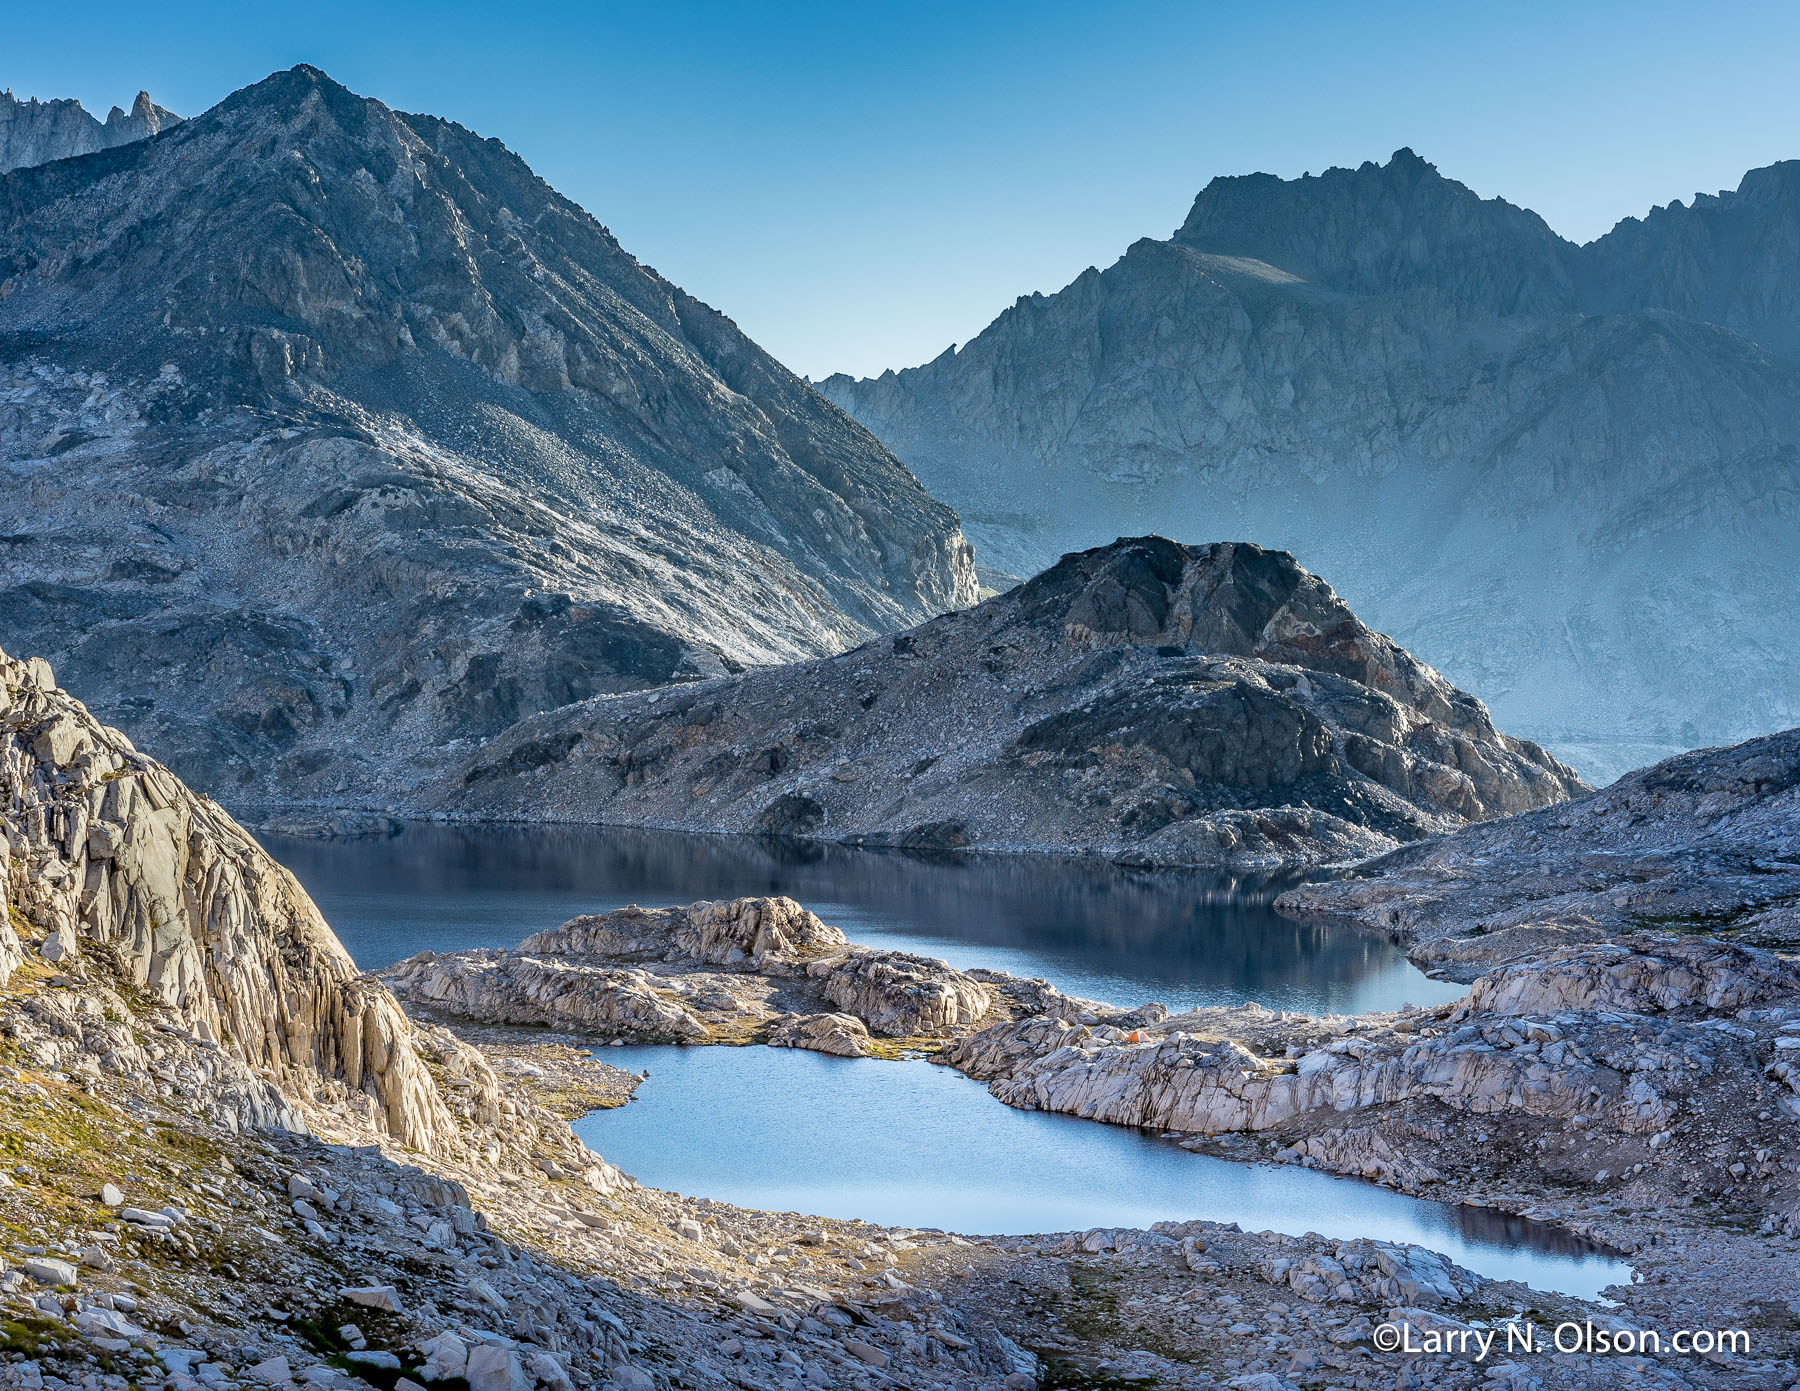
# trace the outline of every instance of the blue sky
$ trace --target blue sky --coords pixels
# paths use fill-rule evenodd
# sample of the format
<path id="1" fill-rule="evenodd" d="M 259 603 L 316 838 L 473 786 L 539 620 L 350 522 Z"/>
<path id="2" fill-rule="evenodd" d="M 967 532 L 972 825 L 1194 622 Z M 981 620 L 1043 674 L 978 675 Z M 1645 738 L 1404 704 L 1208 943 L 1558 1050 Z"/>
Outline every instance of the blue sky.
<path id="1" fill-rule="evenodd" d="M 1019 294 L 1058 289 L 1091 264 L 1108 265 L 1138 236 L 1168 236 L 1209 176 L 1263 170 L 1287 176 L 1385 156 L 1405 144 L 1478 191 L 1534 207 L 1558 230 L 1581 241 L 1654 204 L 1735 185 L 1745 169 L 1800 153 L 1800 5 L 1777 3 L 1416 4 L 874 3 L 417 4 L 84 3 L 78 23 L 68 8 L 0 0 L 0 83 L 21 96 L 77 96 L 99 115 L 145 86 L 162 104 L 189 115 L 270 71 L 305 60 L 392 106 L 443 115 L 503 141 L 610 227 L 630 251 L 725 312 L 791 367 L 814 376 L 912 365 L 972 336 Z"/>

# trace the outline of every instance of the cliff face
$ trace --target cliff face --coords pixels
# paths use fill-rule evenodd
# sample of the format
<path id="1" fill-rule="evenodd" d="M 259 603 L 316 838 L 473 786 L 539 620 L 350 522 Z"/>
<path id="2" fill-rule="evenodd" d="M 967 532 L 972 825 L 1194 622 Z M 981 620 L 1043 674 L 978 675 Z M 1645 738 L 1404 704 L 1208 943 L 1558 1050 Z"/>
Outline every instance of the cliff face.
<path id="1" fill-rule="evenodd" d="M 1576 775 L 1534 745 L 1497 733 L 1482 704 L 1361 623 L 1329 587 L 1285 555 L 1246 545 L 1188 546 L 1149 536 L 1074 555 L 1010 593 L 836 658 L 703 683 L 678 693 L 596 700 L 534 719 L 470 756 L 464 773 L 426 788 L 419 807 L 559 819 L 781 833 L 933 848 L 1047 849 L 1106 854 L 1134 863 L 1260 868 L 1354 858 L 1467 821 L 1545 805 L 1583 788 Z"/>
<path id="2" fill-rule="evenodd" d="M 0 628 L 14 648 L 44 652 L 111 722 L 229 801 L 383 796 L 439 766 L 444 745 L 491 736 L 525 715 L 583 698 L 838 650 L 974 599 L 973 565 L 955 520 L 871 436 L 743 337 L 729 320 L 658 277 L 505 149 L 446 121 L 394 112 L 304 67 L 272 77 L 154 139 L 0 179 Z"/>
<path id="3" fill-rule="evenodd" d="M 1358 613 L 1492 704 L 1499 718 L 1605 778 L 1678 747 L 1761 734 L 1800 721 L 1800 648 L 1767 630 L 1766 612 L 1799 600 L 1794 502 L 1800 487 L 1800 164 L 1753 172 L 1738 191 L 1661 210 L 1584 248 L 1560 240 L 1531 212 L 1477 196 L 1405 150 L 1390 162 L 1288 182 L 1265 175 L 1213 181 L 1170 241 L 1140 241 L 1106 271 L 1089 270 L 1058 294 L 1026 296 L 962 349 L 909 371 L 821 384 L 959 512 L 987 563 L 1028 574 L 1063 551 L 1146 529 L 1235 534 L 1292 551 L 1337 582 Z"/>
<path id="4" fill-rule="evenodd" d="M 181 118 L 152 102 L 147 93 L 140 90 L 129 113 L 114 106 L 103 123 L 85 110 L 77 101 L 65 99 L 19 101 L 9 90 L 0 94 L 0 174 L 139 141 L 180 123 Z"/>
<path id="5" fill-rule="evenodd" d="M 105 966 L 107 978 L 140 992 L 171 1022 L 190 1030 L 248 1069 L 221 1080 L 240 1094 L 242 1121 L 293 1124 L 318 1100 L 421 1150 L 441 1149 L 451 1141 L 453 1120 L 428 1072 L 407 1018 L 384 989 L 362 977 L 296 882 L 214 803 L 192 793 L 55 685 L 49 664 L 0 656 L 0 819 L 6 838 L 0 881 L 7 912 L 0 920 L 0 985 L 21 969 L 73 969 L 90 957 Z"/>

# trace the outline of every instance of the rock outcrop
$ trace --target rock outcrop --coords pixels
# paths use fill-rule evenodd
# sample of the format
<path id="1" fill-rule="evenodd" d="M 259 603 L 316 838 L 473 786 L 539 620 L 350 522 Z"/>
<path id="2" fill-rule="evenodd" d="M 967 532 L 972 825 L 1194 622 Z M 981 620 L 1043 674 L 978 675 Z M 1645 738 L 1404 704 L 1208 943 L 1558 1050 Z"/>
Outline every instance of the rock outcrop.
<path id="1" fill-rule="evenodd" d="M 1277 900 L 1284 913 L 1351 920 L 1403 943 L 1415 960 L 1463 980 L 1513 956 L 1634 933 L 1678 930 L 1791 949 L 1800 939 L 1800 729 L 1727 748 L 1695 751 L 1629 775 L 1603 790 L 1551 808 L 1464 830 L 1377 858 L 1336 882 L 1296 887 Z M 1723 948 L 1703 938 L 1679 953 L 1702 972 Z M 1634 955 L 1630 971 L 1646 969 Z"/>
<path id="2" fill-rule="evenodd" d="M 738 1042 L 762 1034 L 772 1043 L 861 1055 L 871 1033 L 889 1038 L 939 1038 L 965 1030 L 990 1014 L 997 995 L 988 985 L 933 958 L 860 947 L 788 898 L 744 898 L 648 911 L 635 905 L 609 913 L 576 917 L 557 929 L 533 935 L 511 951 L 478 950 L 419 954 L 382 971 L 381 978 L 407 1003 L 457 1018 L 490 1023 L 546 1025 L 600 1035 L 669 1042 Z"/>
<path id="3" fill-rule="evenodd" d="M 181 118 L 152 102 L 147 92 L 139 91 L 128 113 L 114 105 L 103 123 L 70 98 L 40 101 L 35 98 L 20 101 L 8 90 L 0 94 L 0 174 L 103 150 L 145 139 L 181 122 Z"/>
<path id="4" fill-rule="evenodd" d="M 42 960 L 63 968 L 89 953 L 104 956 L 127 984 L 160 1003 L 180 1022 L 291 1097 L 323 1088 L 337 1107 L 365 1105 L 383 1128 L 409 1145 L 428 1150 L 448 1142 L 452 1123 L 402 1013 L 386 991 L 361 976 L 297 883 L 216 805 L 193 794 L 122 735 L 95 722 L 80 703 L 57 687 L 47 662 L 18 662 L 0 655 L 0 781 L 7 845 L 0 878 L 9 921 L 0 921 L 0 980 L 22 966 L 27 943 Z"/>
<path id="5" fill-rule="evenodd" d="M 866 1057 L 872 1053 L 870 1033 L 862 1020 L 854 1015 L 832 1013 L 830 1014 L 789 1016 L 780 1020 L 770 1029 L 768 1043 L 772 1046 L 796 1048 L 846 1057 Z"/>
<path id="6" fill-rule="evenodd" d="M 46 655 L 107 721 L 234 808 L 311 803 L 377 808 L 462 750 L 533 714 L 602 692 L 640 689 L 833 652 L 975 599 L 974 571 L 955 518 L 864 430 L 746 339 L 733 324 L 628 255 L 598 221 L 554 192 L 503 147 L 444 120 L 392 111 L 303 66 L 268 78 L 152 139 L 4 175 L 0 191 L 0 580 L 0 641 Z"/>
<path id="7" fill-rule="evenodd" d="M 1767 1231 L 1800 1231 L 1800 1167 L 1782 1157 L 1800 1118 L 1800 960 L 1766 951 L 1691 937 L 1647 937 L 1512 962 L 1481 978 L 1461 1003 L 1355 1018 L 1318 1018 L 1246 1007 L 1083 1023 L 1049 1014 L 1024 1014 L 952 1040 L 934 1059 L 973 1076 L 1006 1104 L 1188 1136 L 1186 1145 L 1246 1158 L 1256 1154 L 1461 1202 L 1478 1190 L 1490 1203 L 1529 1215 L 1541 1212 L 1549 1189 L 1596 1210 L 1619 1202 L 1635 1211 L 1705 1200 L 1727 1221 L 1747 1221 Z"/>
<path id="8" fill-rule="evenodd" d="M 422 790 L 420 809 L 824 838 L 919 849 L 1053 850 L 1103 854 L 1134 864 L 1253 869 L 1354 859 L 1464 823 L 1557 802 L 1585 788 L 1571 771 L 1535 745 L 1498 733 L 1481 703 L 1360 622 L 1329 586 L 1284 554 L 1246 545 L 1188 546 L 1147 536 L 1071 556 L 1016 590 L 836 658 L 701 683 L 676 693 L 601 698 L 529 720 L 470 755 L 460 776 Z"/>
<path id="9" fill-rule="evenodd" d="M 1611 1012 L 1559 1012 L 1514 1022 L 1485 1015 L 1422 1038 L 1416 1029 L 1360 1029 L 1307 1049 L 1284 1042 L 1275 1056 L 1260 1053 L 1229 1033 L 1243 1022 L 1225 1012 L 1204 1011 L 1128 1032 L 1037 1018 L 997 1025 L 952 1043 L 939 1058 L 988 1086 L 1006 1104 L 1115 1123 L 1200 1134 L 1273 1130 L 1313 1115 L 1336 1114 L 1429 1099 L 1456 1111 L 1567 1121 L 1578 1115 L 1618 1131 L 1646 1136 L 1668 1128 L 1683 1105 L 1720 1081 L 1715 1056 L 1723 1044 L 1739 1071 L 1755 1075 L 1754 1052 L 1700 1029 L 1642 1021 Z M 1291 1018 L 1282 1039 L 1299 1038 L 1316 1023 Z M 1790 972 L 1782 998 L 1800 993 L 1800 979 Z"/>
<path id="10" fill-rule="evenodd" d="M 1388 161 L 1289 181 L 1263 175 L 1212 180 L 1170 240 L 1143 240 L 1054 294 L 1027 294 L 971 341 L 915 369 L 820 384 L 960 513 L 986 564 L 1028 575 L 1063 552 L 1143 530 L 1234 535 L 1290 550 L 1333 579 L 1358 612 L 1465 688 L 1482 692 L 1502 725 L 1547 744 L 1598 782 L 1682 748 L 1749 737 L 1800 723 L 1800 644 L 1769 632 L 1766 615 L 1800 606 L 1800 545 L 1784 502 L 1796 490 L 1800 428 L 1800 162 L 1751 171 L 1737 190 L 1660 209 L 1580 248 L 1560 239 L 1532 212 L 1478 196 L 1405 149 Z"/>

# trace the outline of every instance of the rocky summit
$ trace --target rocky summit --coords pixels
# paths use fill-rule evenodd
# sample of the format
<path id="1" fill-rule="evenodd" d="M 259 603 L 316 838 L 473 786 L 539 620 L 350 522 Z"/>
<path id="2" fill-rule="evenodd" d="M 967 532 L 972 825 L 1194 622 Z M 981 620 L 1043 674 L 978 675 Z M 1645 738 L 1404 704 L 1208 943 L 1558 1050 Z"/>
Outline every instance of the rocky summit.
<path id="1" fill-rule="evenodd" d="M 1327 585 L 1284 554 L 1242 544 L 1187 546 L 1152 535 L 1072 555 L 1016 590 L 837 657 L 695 683 L 679 691 L 599 698 L 528 720 L 471 754 L 462 772 L 424 789 L 418 810 L 809 836 L 920 849 L 1058 850 L 1108 855 L 1130 864 L 1262 869 L 1356 859 L 1463 823 L 1555 803 L 1585 788 L 1575 774 L 1535 745 L 1497 732 L 1482 705 L 1360 621 Z"/>
<path id="2" fill-rule="evenodd" d="M 1405 149 L 1388 161 L 1289 181 L 1265 175 L 1212 180 L 1171 239 L 1138 241 L 1106 270 L 1090 269 L 1058 293 L 1023 297 L 973 340 L 925 365 L 867 380 L 832 377 L 821 388 L 880 436 L 961 517 L 987 563 L 1027 575 L 1061 552 L 1145 529 L 1237 535 L 1291 550 L 1338 583 L 1359 614 L 1491 704 L 1500 723 L 1545 743 L 1597 781 L 1694 745 L 1739 740 L 1800 724 L 1800 644 L 1770 631 L 1766 615 L 1800 605 L 1800 546 L 1791 511 L 1800 472 L 1800 161 L 1751 171 L 1737 190 L 1659 209 L 1577 248 L 1527 210 L 1477 195 Z"/>
<path id="3" fill-rule="evenodd" d="M 502 146 L 443 119 L 398 113 L 304 67 L 277 74 L 150 138 L 0 177 L 0 632 L 14 649 L 45 653 L 109 722 L 233 805 L 391 794 L 526 716 L 601 692 L 638 689 L 836 651 L 975 599 L 972 559 L 954 517 L 866 432 L 707 308 L 628 255 L 597 220 L 559 196 Z"/>
<path id="4" fill-rule="evenodd" d="M 148 138 L 161 130 L 178 124 L 182 118 L 152 102 L 147 92 L 139 91 L 129 112 L 113 106 L 104 123 L 85 110 L 79 102 L 70 99 L 18 100 L 9 89 L 0 95 L 0 173 L 73 157 Z"/>

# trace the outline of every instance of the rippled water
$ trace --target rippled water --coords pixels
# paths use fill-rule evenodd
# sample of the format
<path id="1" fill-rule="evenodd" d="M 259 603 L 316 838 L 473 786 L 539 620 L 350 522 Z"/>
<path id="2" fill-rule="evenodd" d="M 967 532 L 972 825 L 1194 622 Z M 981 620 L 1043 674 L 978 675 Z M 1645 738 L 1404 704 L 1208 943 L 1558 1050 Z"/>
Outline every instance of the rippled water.
<path id="1" fill-rule="evenodd" d="M 1157 999 L 1174 1009 L 1249 1002 L 1311 1012 L 1359 1012 L 1456 999 L 1462 988 L 1425 977 L 1386 941 L 1344 930 L 1297 923 L 1272 911 L 1273 887 L 1197 875 L 1136 873 L 1096 864 L 1032 857 L 924 858 L 827 846 L 609 829 L 413 826 L 389 840 L 331 842 L 263 837 L 270 850 L 299 876 L 360 965 L 376 969 L 419 950 L 509 945 L 578 913 L 754 894 L 791 895 L 860 943 L 923 952 L 962 967 L 983 966 L 1049 979 L 1066 992 L 1129 1006 Z"/>
<path id="2" fill-rule="evenodd" d="M 962 861 L 638 831 L 418 826 L 383 841 L 332 842 L 263 838 L 309 889 L 360 965 L 372 969 L 420 950 L 507 945 L 580 912 L 747 894 L 788 893 L 858 940 L 1051 979 L 1069 992 L 1130 1004 L 1154 998 L 1176 1008 L 1253 999 L 1270 1007 L 1357 1011 L 1454 998 L 1458 988 L 1428 980 L 1384 941 L 1287 921 L 1271 910 L 1269 887 L 1052 860 L 972 857 Z M 607 1061 L 652 1073 L 630 1105 L 576 1123 L 591 1146 L 649 1184 L 750 1206 L 988 1234 L 1081 1229 L 1202 1218 L 1258 1229 L 1417 1241 L 1485 1274 L 1586 1296 L 1629 1275 L 1627 1267 L 1552 1229 L 1283 1166 L 1241 1164 L 1194 1155 L 1149 1133 L 1005 1107 L 968 1078 L 927 1062 L 850 1061 L 775 1048 L 606 1048 Z"/>

